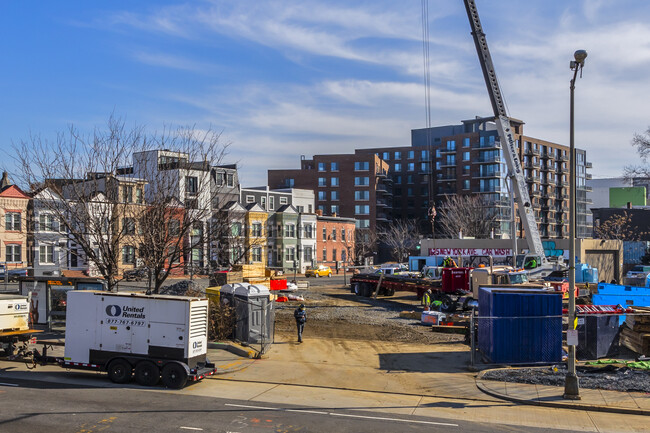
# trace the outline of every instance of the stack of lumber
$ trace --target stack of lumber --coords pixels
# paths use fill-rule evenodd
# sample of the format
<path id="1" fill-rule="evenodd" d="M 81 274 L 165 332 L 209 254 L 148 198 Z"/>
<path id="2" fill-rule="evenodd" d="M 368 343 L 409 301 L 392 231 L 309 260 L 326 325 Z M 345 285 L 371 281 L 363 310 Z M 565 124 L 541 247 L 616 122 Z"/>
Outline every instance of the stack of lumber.
<path id="1" fill-rule="evenodd" d="M 257 264 L 249 264 L 241 265 L 243 276 L 244 279 L 251 278 L 265 278 L 265 274 L 266 268 L 262 262 Z"/>
<path id="2" fill-rule="evenodd" d="M 633 307 L 633 314 L 627 314 L 625 324 L 620 335 L 620 344 L 635 352 L 646 356 L 650 355 L 650 307 Z"/>

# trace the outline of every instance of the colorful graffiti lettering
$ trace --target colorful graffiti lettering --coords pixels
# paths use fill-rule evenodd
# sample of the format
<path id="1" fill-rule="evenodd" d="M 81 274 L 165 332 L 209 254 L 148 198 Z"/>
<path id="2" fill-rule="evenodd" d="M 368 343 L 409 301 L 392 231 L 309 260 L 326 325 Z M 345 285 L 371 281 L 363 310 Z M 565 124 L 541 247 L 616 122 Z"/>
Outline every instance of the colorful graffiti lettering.
<path id="1" fill-rule="evenodd" d="M 546 257 L 560 257 L 564 256 L 564 250 L 562 249 L 557 249 L 554 241 L 543 241 L 542 243 Z"/>

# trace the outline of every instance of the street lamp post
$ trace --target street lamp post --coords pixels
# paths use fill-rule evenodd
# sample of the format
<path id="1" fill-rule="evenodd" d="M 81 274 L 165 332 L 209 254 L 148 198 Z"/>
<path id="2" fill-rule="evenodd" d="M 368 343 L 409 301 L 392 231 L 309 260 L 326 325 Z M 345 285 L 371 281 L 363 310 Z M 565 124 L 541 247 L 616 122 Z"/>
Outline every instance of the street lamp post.
<path id="1" fill-rule="evenodd" d="M 576 159 L 574 133 L 574 97 L 575 83 L 578 73 L 582 71 L 587 54 L 586 50 L 577 50 L 574 54 L 575 60 L 570 62 L 570 68 L 574 73 L 570 83 L 570 154 L 569 159 L 570 169 L 569 190 L 570 188 L 569 199 L 570 203 L 569 216 L 569 294 L 568 317 L 568 328 L 567 339 L 575 337 L 576 324 L 575 303 L 575 265 L 576 215 Z M 578 378 L 576 374 L 576 366 L 575 341 L 571 341 L 572 344 L 568 345 L 567 373 L 565 381 L 564 399 L 580 400 Z"/>

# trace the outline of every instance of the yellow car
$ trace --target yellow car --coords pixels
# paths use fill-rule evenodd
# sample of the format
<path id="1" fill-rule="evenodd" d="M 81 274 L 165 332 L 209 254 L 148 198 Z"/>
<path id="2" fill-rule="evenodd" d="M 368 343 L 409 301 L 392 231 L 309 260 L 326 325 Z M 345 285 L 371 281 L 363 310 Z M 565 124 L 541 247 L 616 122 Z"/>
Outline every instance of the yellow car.
<path id="1" fill-rule="evenodd" d="M 307 269 L 305 273 L 305 277 L 326 277 L 324 276 L 331 277 L 332 275 L 332 271 L 330 267 L 328 266 L 320 265 L 317 267 L 311 267 Z"/>

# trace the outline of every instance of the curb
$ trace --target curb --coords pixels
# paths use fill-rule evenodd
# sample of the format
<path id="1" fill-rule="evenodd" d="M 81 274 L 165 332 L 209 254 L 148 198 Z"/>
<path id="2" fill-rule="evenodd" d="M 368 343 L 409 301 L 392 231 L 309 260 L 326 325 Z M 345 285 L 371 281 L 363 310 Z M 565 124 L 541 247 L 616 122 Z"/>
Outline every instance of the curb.
<path id="1" fill-rule="evenodd" d="M 208 342 L 208 349 L 214 349 L 225 350 L 229 352 L 242 357 L 251 359 L 258 358 L 257 352 L 253 350 L 244 348 L 231 343 L 226 343 Z"/>
<path id="2" fill-rule="evenodd" d="M 650 410 L 639 409 L 607 406 L 587 404 L 571 403 L 559 403 L 519 398 L 500 393 L 492 390 L 485 386 L 482 382 L 482 378 L 485 373 L 492 370 L 484 370 L 479 373 L 476 378 L 476 385 L 478 389 L 484 393 L 493 397 L 512 402 L 529 405 L 578 410 L 626 414 L 631 415 L 639 415 L 650 416 Z"/>

